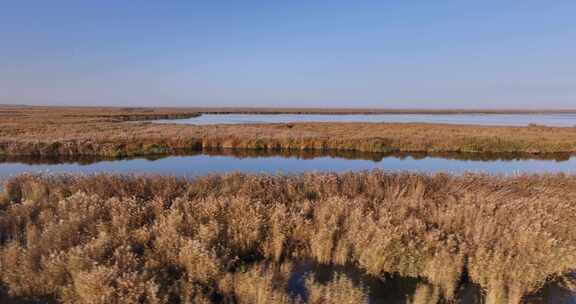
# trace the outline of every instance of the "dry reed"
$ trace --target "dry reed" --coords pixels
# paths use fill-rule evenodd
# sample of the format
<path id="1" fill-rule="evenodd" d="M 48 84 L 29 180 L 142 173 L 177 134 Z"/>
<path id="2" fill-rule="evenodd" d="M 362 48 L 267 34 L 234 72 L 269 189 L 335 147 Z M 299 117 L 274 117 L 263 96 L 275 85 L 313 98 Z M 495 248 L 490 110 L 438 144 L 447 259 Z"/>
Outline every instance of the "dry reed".
<path id="1" fill-rule="evenodd" d="M 485 290 L 487 303 L 520 303 L 525 295 L 535 291 L 551 279 L 564 278 L 567 285 L 574 280 L 566 276 L 576 268 L 576 177 L 561 175 L 503 177 L 482 175 L 453 176 L 442 174 L 431 176 L 404 173 L 396 174 L 375 171 L 360 173 L 281 176 L 229 174 L 210 176 L 188 180 L 171 177 L 102 175 L 86 176 L 60 175 L 24 175 L 7 180 L 0 198 L 0 280 L 11 295 L 32 298 L 51 297 L 63 303 L 291 303 L 301 300 L 285 294 L 290 261 L 306 260 L 335 265 L 353 265 L 376 277 L 392 274 L 423 279 L 426 283 L 420 286 L 412 298 L 414 303 L 430 303 L 453 299 L 462 280 L 474 282 Z M 356 286 L 343 276 L 338 276 L 326 286 L 311 279 L 306 280 L 310 303 L 336 303 L 337 299 L 348 299 L 349 303 L 366 300 L 366 295 L 361 286 Z"/>
<path id="2" fill-rule="evenodd" d="M 468 125 L 360 123 L 312 123 L 196 126 L 189 125 L 157 124 L 146 122 L 126 122 L 126 120 L 137 120 L 192 117 L 197 113 L 175 109 L 50 108 L 17 108 L 0 108 L 0 113 L 5 112 L 0 119 L 0 155 L 16 155 L 67 156 L 94 155 L 112 157 L 176 153 L 181 150 L 208 148 L 222 148 L 272 150 L 328 150 L 378 152 L 424 152 L 429 153 L 446 152 L 491 153 L 524 153 L 535 154 L 576 152 L 576 128 L 559 128 L 539 126 L 517 127 L 478 126 Z"/>

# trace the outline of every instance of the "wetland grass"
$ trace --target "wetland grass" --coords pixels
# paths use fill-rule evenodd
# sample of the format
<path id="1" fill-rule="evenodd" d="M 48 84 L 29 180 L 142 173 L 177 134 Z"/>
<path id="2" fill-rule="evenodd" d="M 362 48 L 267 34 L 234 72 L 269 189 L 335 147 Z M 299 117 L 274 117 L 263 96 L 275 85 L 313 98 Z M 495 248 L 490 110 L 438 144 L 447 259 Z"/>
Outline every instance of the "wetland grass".
<path id="1" fill-rule="evenodd" d="M 11 296 L 27 298 L 51 298 L 63 303 L 308 303 L 361 303 L 367 300 L 366 290 L 342 273 L 325 284 L 310 277 L 305 281 L 306 299 L 291 296 L 286 290 L 292 262 L 302 260 L 331 265 L 351 265 L 374 277 L 385 277 L 391 274 L 422 280 L 411 299 L 413 303 L 433 303 L 454 300 L 463 281 L 479 285 L 484 291 L 486 303 L 520 303 L 526 295 L 535 292 L 550 281 L 559 280 L 573 286 L 570 274 L 576 269 L 576 177 L 565 175 L 527 175 L 511 177 L 480 175 L 426 175 L 373 171 L 358 173 L 279 176 L 231 174 L 206 176 L 190 180 L 172 177 L 107 175 L 77 176 L 22 175 L 8 180 L 0 197 L 0 280 Z"/>
<path id="2" fill-rule="evenodd" d="M 576 128 L 564 128 L 539 126 L 513 127 L 403 123 L 305 123 L 238 125 L 208 125 L 202 126 L 167 124 L 155 124 L 141 120 L 192 117 L 200 114 L 180 109 L 150 109 L 27 107 L 11 107 L 0 110 L 9 113 L 0 117 L 0 155 L 75 156 L 123 157 L 142 155 L 175 154 L 182 150 L 201 149 L 220 149 L 224 148 L 275 151 L 298 151 L 315 150 L 319 151 L 398 152 L 442 153 L 449 152 L 484 154 L 520 153 L 538 155 L 560 153 L 569 154 L 576 153 Z"/>

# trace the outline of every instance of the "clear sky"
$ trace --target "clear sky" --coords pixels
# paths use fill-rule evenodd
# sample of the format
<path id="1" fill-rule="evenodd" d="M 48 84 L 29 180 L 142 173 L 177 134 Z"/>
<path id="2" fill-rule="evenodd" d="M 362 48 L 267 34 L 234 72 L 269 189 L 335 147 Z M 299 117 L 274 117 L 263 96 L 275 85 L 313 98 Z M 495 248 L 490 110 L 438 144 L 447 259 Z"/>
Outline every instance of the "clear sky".
<path id="1" fill-rule="evenodd" d="M 75 0 L 57 1 L 0 0 L 0 104 L 26 104 L 170 106 L 248 106 L 426 108 L 576 108 L 576 0 L 471 1 L 221 1 L 121 1 L 115 0 L 81 1 Z"/>

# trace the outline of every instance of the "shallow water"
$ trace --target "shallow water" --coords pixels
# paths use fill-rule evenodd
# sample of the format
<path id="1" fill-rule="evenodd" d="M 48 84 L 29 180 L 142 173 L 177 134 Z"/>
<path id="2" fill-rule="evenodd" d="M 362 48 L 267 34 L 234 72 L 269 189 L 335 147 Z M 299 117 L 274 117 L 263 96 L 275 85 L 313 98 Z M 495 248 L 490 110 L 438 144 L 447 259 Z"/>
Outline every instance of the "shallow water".
<path id="1" fill-rule="evenodd" d="M 382 277 L 376 277 L 367 274 L 359 268 L 352 266 L 323 265 L 318 263 L 297 261 L 289 276 L 286 292 L 294 299 L 298 298 L 306 301 L 308 296 L 305 284 L 306 277 L 310 277 L 320 284 L 325 284 L 332 280 L 336 274 L 340 274 L 351 280 L 354 286 L 364 290 L 368 298 L 368 304 L 404 304 L 412 302 L 417 288 L 423 286 L 434 287 L 421 279 L 401 276 L 393 274 L 387 274 Z M 523 300 L 524 304 L 576 304 L 576 293 L 568 289 L 556 281 L 551 281 L 543 286 L 539 291 L 525 296 Z M 478 285 L 467 282 L 463 282 L 458 288 L 452 302 L 441 298 L 436 302 L 429 298 L 429 303 L 450 304 L 448 303 L 477 304 L 485 303 L 484 293 Z M 27 304 L 55 304 L 59 302 L 52 298 L 44 298 L 36 300 L 10 297 L 4 288 L 0 288 L 0 303 Z"/>
<path id="2" fill-rule="evenodd" d="M 320 114 L 204 114 L 198 117 L 186 119 L 166 120 L 157 120 L 152 122 L 159 123 L 192 124 L 199 125 L 224 124 L 245 124 L 268 123 L 311 122 L 359 122 L 382 123 L 431 123 L 454 124 L 492 125 L 513 126 L 526 126 L 530 124 L 563 127 L 572 127 L 576 126 L 576 114 L 569 114 L 564 114 L 372 114 L 368 115 L 362 114 L 348 114 L 342 115 Z"/>
<path id="3" fill-rule="evenodd" d="M 195 176 L 216 173 L 236 172 L 253 173 L 278 173 L 291 174 L 311 171 L 326 172 L 336 172 L 359 171 L 377 169 L 396 171 L 406 171 L 426 173 L 436 173 L 441 172 L 458 174 L 468 172 L 512 175 L 523 173 L 559 173 L 576 174 L 576 156 L 562 155 L 550 155 L 537 158 L 519 155 L 505 155 L 441 154 L 433 155 L 404 153 L 398 154 L 335 152 L 330 153 L 316 152 L 279 152 L 218 150 L 217 151 L 189 152 L 182 155 L 112 160 L 89 158 L 0 158 L 0 176 L 6 177 L 24 173 L 37 173 L 41 172 L 58 173 L 79 173 L 88 174 L 102 172 L 164 174 L 180 176 Z"/>
<path id="4" fill-rule="evenodd" d="M 304 283 L 307 276 L 314 277 L 317 282 L 324 284 L 328 282 L 338 273 L 343 274 L 351 280 L 356 287 L 361 287 L 367 292 L 370 304 L 377 304 L 392 303 L 403 304 L 408 303 L 413 299 L 416 289 L 420 285 L 427 285 L 425 281 L 416 278 L 402 277 L 395 275 L 387 275 L 383 278 L 379 278 L 365 274 L 361 269 L 350 266 L 343 266 L 323 265 L 307 262 L 296 263 L 288 285 L 288 292 L 293 296 L 306 299 L 307 295 Z M 547 284 L 539 291 L 524 298 L 524 303 L 529 304 L 576 304 L 576 294 L 558 283 L 552 281 Z M 475 284 L 464 282 L 457 290 L 454 301 L 464 304 L 477 304 L 485 302 L 481 288 Z M 439 303 L 455 303 L 441 299 Z"/>
<path id="5" fill-rule="evenodd" d="M 368 275 L 358 268 L 347 266 L 324 265 L 308 262 L 295 263 L 288 285 L 288 292 L 291 296 L 300 298 L 306 300 L 308 296 L 305 285 L 305 281 L 307 277 L 312 277 L 318 282 L 322 284 L 328 283 L 338 273 L 342 274 L 352 281 L 356 287 L 360 287 L 367 293 L 370 304 L 396 303 L 401 304 L 408 303 L 416 288 L 419 282 L 417 278 L 412 278 L 396 276 L 388 276 L 384 278 L 379 278 Z"/>

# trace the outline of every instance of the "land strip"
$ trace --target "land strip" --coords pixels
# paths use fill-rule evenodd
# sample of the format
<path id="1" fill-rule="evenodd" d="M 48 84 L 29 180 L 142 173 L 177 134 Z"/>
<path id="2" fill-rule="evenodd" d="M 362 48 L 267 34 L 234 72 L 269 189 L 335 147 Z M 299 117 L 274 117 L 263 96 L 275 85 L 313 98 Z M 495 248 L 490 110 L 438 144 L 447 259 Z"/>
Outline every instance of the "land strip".
<path id="1" fill-rule="evenodd" d="M 227 148 L 235 149 L 282 150 L 329 150 L 371 152 L 411 152 L 434 153 L 451 152 L 480 153 L 522 153 L 527 154 L 576 153 L 576 128 L 565 128 L 538 126 L 518 127 L 435 124 L 401 123 L 309 123 L 230 125 L 208 125 L 202 126 L 148 123 L 141 120 L 195 117 L 200 114 L 189 110 L 140 108 L 73 108 L 51 107 L 8 107 L 0 110 L 0 130 L 0 155 L 73 156 L 87 155 L 113 157 L 176 153 L 181 150 Z"/>

